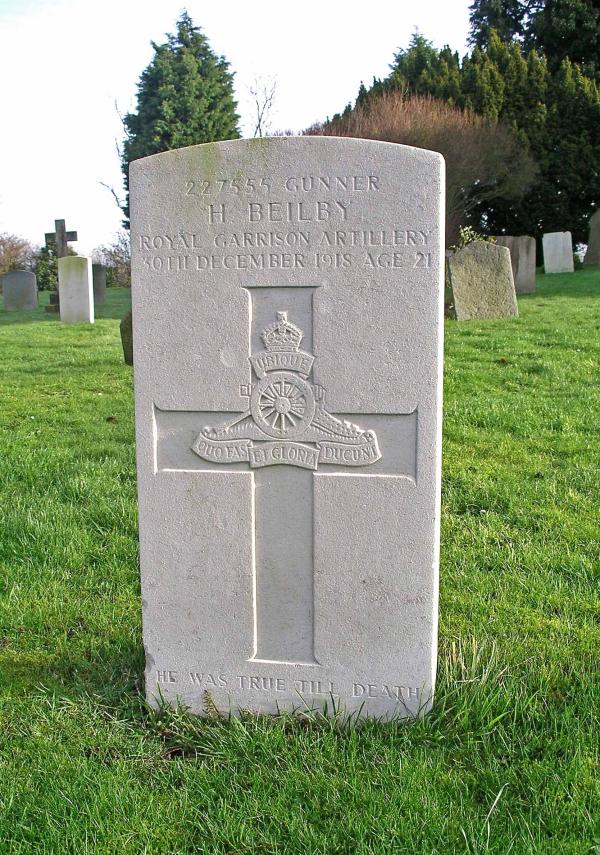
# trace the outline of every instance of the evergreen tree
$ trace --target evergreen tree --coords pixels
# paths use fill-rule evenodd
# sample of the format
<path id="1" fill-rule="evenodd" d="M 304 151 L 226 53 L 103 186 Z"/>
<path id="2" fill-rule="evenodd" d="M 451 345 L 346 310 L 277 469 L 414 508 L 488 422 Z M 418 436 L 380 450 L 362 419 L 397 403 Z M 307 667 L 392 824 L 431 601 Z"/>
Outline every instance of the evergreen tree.
<path id="1" fill-rule="evenodd" d="M 597 165 L 600 160 L 600 98 L 596 82 L 586 77 L 578 66 L 565 59 L 554 76 L 549 91 L 547 120 L 545 125 L 544 170 L 540 214 L 544 217 L 545 231 L 571 230 L 576 240 L 587 241 L 588 217 L 600 199 L 600 172 Z"/>
<path id="2" fill-rule="evenodd" d="M 461 62 L 448 48 L 438 51 L 420 35 L 414 36 L 408 49 L 397 53 L 389 77 L 361 97 L 363 104 L 386 88 L 401 88 L 406 91 L 432 95 L 462 108 L 466 107 L 489 119 L 510 125 L 523 147 L 529 150 L 537 165 L 538 174 L 531 187 L 519 198 L 505 195 L 486 199 L 469 211 L 467 225 L 492 234 L 532 234 L 539 238 L 544 231 L 571 230 L 576 241 L 587 240 L 587 220 L 600 201 L 600 96 L 596 82 L 585 75 L 581 67 L 564 58 L 555 70 L 542 53 L 533 49 L 527 50 L 520 41 L 505 41 L 492 29 L 485 47 L 476 46 Z"/>
<path id="3" fill-rule="evenodd" d="M 458 54 L 452 52 L 448 46 L 438 53 L 430 41 L 417 31 L 412 36 L 407 50 L 400 50 L 395 54 L 390 76 L 371 90 L 372 95 L 389 88 L 407 89 L 416 94 L 429 94 L 458 105 L 461 99 L 459 74 L 460 64 Z"/>
<path id="4" fill-rule="evenodd" d="M 585 74 L 600 82 L 600 0 L 546 0 L 536 12 L 526 33 L 527 44 L 545 53 L 553 71 L 557 71 L 565 58 L 580 64 Z"/>
<path id="5" fill-rule="evenodd" d="M 177 33 L 168 35 L 166 43 L 159 45 L 152 43 L 155 55 L 140 77 L 137 96 L 137 112 L 127 114 L 124 118 L 126 136 L 123 146 L 122 169 L 124 174 L 127 197 L 124 212 L 128 220 L 128 163 L 138 158 L 176 148 L 207 142 L 239 138 L 237 107 L 233 91 L 233 75 L 226 60 L 213 52 L 206 38 L 194 24 L 187 12 L 183 12 L 177 23 Z"/>
<path id="6" fill-rule="evenodd" d="M 401 49 L 394 55 L 394 63 L 391 68 L 390 82 L 395 83 L 400 89 L 405 82 L 415 94 L 420 94 L 427 89 L 428 83 L 435 75 L 438 59 L 438 53 L 431 41 L 427 40 L 421 33 L 415 31 L 410 40 L 408 50 Z"/>
<path id="7" fill-rule="evenodd" d="M 368 98 L 368 91 L 363 82 L 361 81 L 356 101 L 356 105 L 359 105 Z"/>
<path id="8" fill-rule="evenodd" d="M 470 31 L 469 42 L 470 46 L 488 47 L 492 30 L 496 31 L 502 41 L 507 42 L 516 39 L 523 42 L 527 48 L 534 48 L 546 55 L 551 71 L 557 72 L 563 59 L 568 58 L 573 62 L 579 63 L 586 75 L 600 80 L 600 0 L 475 0 L 470 7 Z"/>
<path id="9" fill-rule="evenodd" d="M 40 291 L 54 291 L 58 289 L 58 260 L 53 250 L 43 245 L 40 249 L 35 264 L 34 271 L 36 276 L 37 286 Z"/>
<path id="10" fill-rule="evenodd" d="M 465 105 L 481 115 L 497 121 L 501 113 L 505 98 L 506 86 L 500 69 L 488 53 L 476 46 L 471 56 L 464 59 L 462 73 L 462 92 Z"/>
<path id="11" fill-rule="evenodd" d="M 540 0 L 474 0 L 470 7 L 470 26 L 469 45 L 484 48 L 488 46 L 490 35 L 493 29 L 500 37 L 504 42 L 523 37 L 526 31 L 529 17 L 532 11 L 541 5 Z"/>

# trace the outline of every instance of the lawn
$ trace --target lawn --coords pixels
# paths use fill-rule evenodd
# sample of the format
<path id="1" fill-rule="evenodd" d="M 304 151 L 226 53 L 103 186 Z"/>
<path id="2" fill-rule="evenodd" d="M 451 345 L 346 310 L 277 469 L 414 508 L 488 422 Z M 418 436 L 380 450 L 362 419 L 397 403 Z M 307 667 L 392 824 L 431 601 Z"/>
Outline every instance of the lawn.
<path id="1" fill-rule="evenodd" d="M 379 855 L 383 853 L 599 853 L 600 634 L 598 624 L 600 404 L 600 268 L 540 278 L 537 293 L 520 298 L 518 321 L 447 323 L 446 338 L 439 680 L 434 711 L 421 722 L 347 727 L 343 720 L 289 719 L 204 720 L 173 712 L 151 713 L 143 704 L 131 369 L 123 364 L 117 323 L 128 308 L 129 293 L 112 289 L 95 326 L 65 326 L 43 311 L 0 315 L 0 853 L 97 853 L 167 855 L 214 853 Z"/>

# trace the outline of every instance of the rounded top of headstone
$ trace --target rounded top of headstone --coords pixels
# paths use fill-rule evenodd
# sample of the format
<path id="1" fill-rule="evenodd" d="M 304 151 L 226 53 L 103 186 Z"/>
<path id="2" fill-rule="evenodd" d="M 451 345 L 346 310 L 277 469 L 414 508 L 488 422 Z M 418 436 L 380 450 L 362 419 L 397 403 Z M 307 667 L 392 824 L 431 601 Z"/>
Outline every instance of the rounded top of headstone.
<path id="1" fill-rule="evenodd" d="M 89 258 L 85 256 L 75 255 L 69 255 L 62 257 L 58 258 L 59 265 L 64 266 L 80 266 L 83 262 L 87 263 L 89 262 Z"/>
<path id="2" fill-rule="evenodd" d="M 19 268 L 9 269 L 5 274 L 2 275 L 11 275 L 15 274 L 20 275 L 24 274 L 27 275 L 35 275 L 35 274 L 28 270 Z"/>
<path id="3" fill-rule="evenodd" d="M 145 170 L 152 163 L 161 164 L 161 170 L 169 162 L 176 163 L 183 160 L 194 163 L 203 169 L 205 174 L 210 174 L 222 166 L 221 157 L 228 159 L 235 158 L 241 170 L 244 160 L 269 162 L 288 152 L 295 158 L 302 157 L 303 153 L 332 150 L 339 155 L 362 151 L 367 147 L 379 152 L 378 157 L 386 157 L 386 152 L 403 152 L 405 158 L 419 162 L 444 164 L 444 158 L 439 152 L 396 143 L 352 137 L 315 135 L 311 136 L 265 137 L 204 143 L 157 153 L 130 162 L 130 174 Z"/>
<path id="4" fill-rule="evenodd" d="M 510 258 L 510 251 L 508 247 L 486 240 L 477 240 L 469 243 L 457 250 L 454 254 L 454 259 L 459 260 L 461 257 L 474 256 L 482 260 L 486 258 L 493 259 Z"/>

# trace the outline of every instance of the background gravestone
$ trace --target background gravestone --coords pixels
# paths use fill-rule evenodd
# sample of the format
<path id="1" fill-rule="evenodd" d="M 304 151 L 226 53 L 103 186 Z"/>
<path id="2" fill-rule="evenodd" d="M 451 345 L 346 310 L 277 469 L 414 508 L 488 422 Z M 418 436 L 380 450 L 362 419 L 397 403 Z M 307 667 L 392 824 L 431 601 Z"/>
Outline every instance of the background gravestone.
<path id="1" fill-rule="evenodd" d="M 456 316 L 449 272 L 449 259 L 454 255 L 454 250 L 445 250 L 445 257 L 444 284 L 444 318 L 456 319 Z"/>
<path id="2" fill-rule="evenodd" d="M 37 281 L 34 272 L 14 270 L 7 273 L 2 277 L 3 305 L 5 310 L 9 311 L 18 310 L 31 310 L 37 308 L 38 304 L 38 300 Z"/>
<path id="3" fill-rule="evenodd" d="M 518 316 L 518 311 L 509 249 L 486 241 L 474 241 L 456 251 L 448 260 L 448 268 L 456 318 L 460 320 L 494 319 Z"/>
<path id="4" fill-rule="evenodd" d="M 132 320 L 132 313 L 130 310 L 121 321 L 120 324 L 120 334 L 124 358 L 124 362 L 128 365 L 133 365 L 133 343 Z"/>
<path id="5" fill-rule="evenodd" d="M 273 712 L 331 703 L 361 715 L 415 715 L 432 703 L 436 654 L 443 288 L 443 159 L 433 152 L 364 140 L 305 137 L 212 143 L 154 155 L 131 163 L 132 284 L 140 537 L 147 695 L 204 711 L 207 693 L 220 710 Z"/>
<path id="6" fill-rule="evenodd" d="M 496 236 L 495 240 L 498 245 L 507 247 L 510 252 L 515 290 L 517 294 L 530 293 L 535 293 L 536 257 L 536 243 L 534 238 L 529 236 Z"/>
<path id="7" fill-rule="evenodd" d="M 587 251 L 584 260 L 584 265 L 600 265 L 600 208 L 591 216 L 589 224 L 589 231 Z"/>
<path id="8" fill-rule="evenodd" d="M 543 248 L 544 270 L 546 274 L 555 273 L 574 272 L 574 266 L 572 240 L 571 232 L 562 232 L 548 233 L 543 235 Z"/>
<path id="9" fill-rule="evenodd" d="M 515 282 L 515 289 L 517 294 L 535 293 L 536 284 L 536 242 L 534 237 L 530 236 L 518 236 L 516 239 L 518 256 L 517 275 Z"/>
<path id="10" fill-rule="evenodd" d="M 58 259 L 58 271 L 60 314 L 61 321 L 65 323 L 94 323 L 94 310 L 91 263 L 89 258 L 78 256 L 67 256 Z"/>
<path id="11" fill-rule="evenodd" d="M 102 305 L 106 299 L 106 286 L 107 275 L 106 266 L 99 264 L 92 264 L 93 288 L 94 305 Z"/>

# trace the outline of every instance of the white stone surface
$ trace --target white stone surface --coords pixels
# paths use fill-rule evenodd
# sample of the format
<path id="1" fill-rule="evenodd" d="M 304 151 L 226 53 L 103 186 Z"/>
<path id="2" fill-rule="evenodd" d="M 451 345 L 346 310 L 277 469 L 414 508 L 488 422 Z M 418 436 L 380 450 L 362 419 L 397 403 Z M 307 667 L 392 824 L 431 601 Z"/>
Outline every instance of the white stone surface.
<path id="1" fill-rule="evenodd" d="M 68 256 L 58 259 L 58 268 L 60 315 L 61 320 L 65 323 L 94 323 L 94 315 L 93 286 L 91 259 L 80 256 Z"/>
<path id="2" fill-rule="evenodd" d="M 9 311 L 24 310 L 31 310 L 37 308 L 38 304 L 38 300 L 37 281 L 34 273 L 27 271 L 14 270 L 5 274 L 2 278 L 3 305 L 5 310 Z"/>
<path id="3" fill-rule="evenodd" d="M 348 712 L 374 716 L 413 715 L 430 707 L 435 679 L 438 581 L 443 279 L 443 160 L 434 152 L 362 140 L 309 137 L 263 139 L 206 144 L 148 157 L 131 164 L 132 285 L 140 538 L 147 694 L 203 712 L 207 691 L 220 710 L 268 712 L 334 703 Z"/>
<path id="4" fill-rule="evenodd" d="M 543 251 L 544 267 L 545 273 L 555 273 L 574 272 L 573 248 L 571 232 L 563 232 L 547 233 L 543 235 Z"/>

